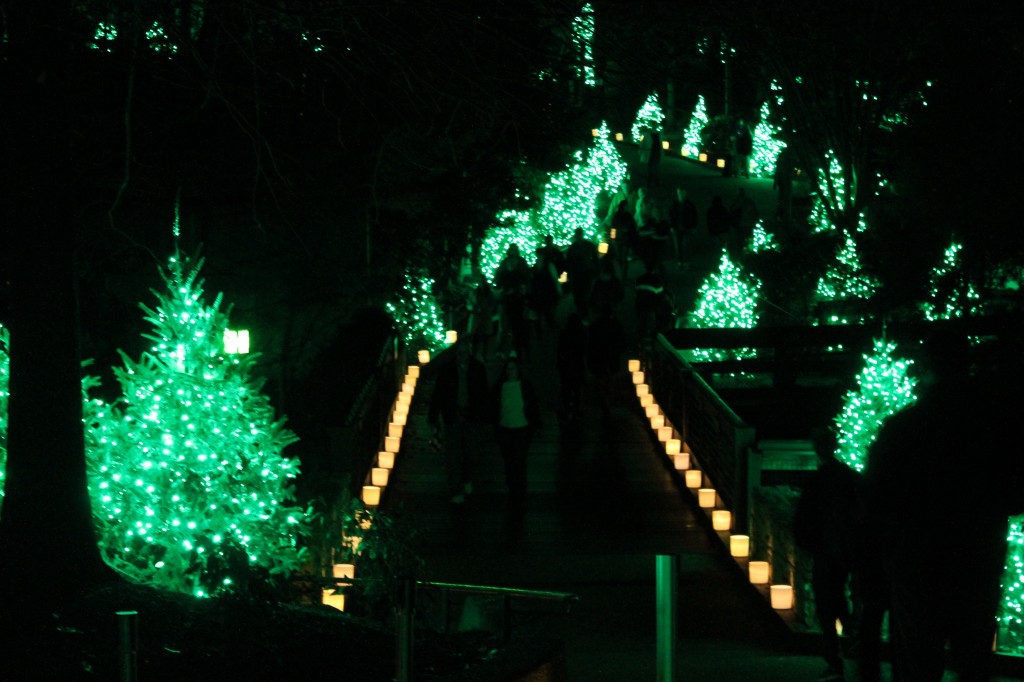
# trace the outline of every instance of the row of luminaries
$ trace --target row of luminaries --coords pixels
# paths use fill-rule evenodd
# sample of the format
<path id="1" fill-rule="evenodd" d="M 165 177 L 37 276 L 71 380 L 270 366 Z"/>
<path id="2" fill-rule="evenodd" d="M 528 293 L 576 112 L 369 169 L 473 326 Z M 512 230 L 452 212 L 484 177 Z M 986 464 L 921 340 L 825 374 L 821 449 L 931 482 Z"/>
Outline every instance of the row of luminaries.
<path id="1" fill-rule="evenodd" d="M 750 549 L 750 539 L 748 535 L 732 533 L 733 521 L 731 511 L 725 508 L 720 497 L 706 473 L 699 468 L 689 445 L 682 441 L 679 434 L 659 406 L 645 378 L 639 359 L 630 359 L 628 366 L 640 405 L 666 455 L 680 474 L 689 493 L 695 496 L 699 507 L 709 516 L 713 528 L 724 542 L 726 538 L 731 556 L 742 566 L 746 563 L 749 580 L 752 584 L 761 586 L 768 585 L 771 605 L 778 610 L 788 610 L 794 607 L 793 586 L 786 584 L 770 584 L 770 564 L 766 561 L 749 561 Z"/>
<path id="2" fill-rule="evenodd" d="M 412 400 L 420 374 L 420 365 L 411 365 L 408 369 L 391 410 L 387 431 L 382 437 L 382 448 L 378 451 L 375 464 L 368 473 L 362 487 L 361 498 L 364 505 L 371 510 L 377 508 L 380 504 L 398 455 Z M 344 585 L 355 578 L 356 565 L 353 561 L 332 564 L 332 578 L 342 589 L 334 587 L 322 589 L 322 602 L 344 612 L 345 605 Z M 350 549 L 352 557 L 357 557 L 361 537 L 357 535 L 342 536 L 342 544 Z M 366 531 L 372 522 L 372 516 L 368 515 L 361 520 L 360 529 Z M 422 365 L 430 361 L 429 351 L 419 351 L 418 358 Z"/>

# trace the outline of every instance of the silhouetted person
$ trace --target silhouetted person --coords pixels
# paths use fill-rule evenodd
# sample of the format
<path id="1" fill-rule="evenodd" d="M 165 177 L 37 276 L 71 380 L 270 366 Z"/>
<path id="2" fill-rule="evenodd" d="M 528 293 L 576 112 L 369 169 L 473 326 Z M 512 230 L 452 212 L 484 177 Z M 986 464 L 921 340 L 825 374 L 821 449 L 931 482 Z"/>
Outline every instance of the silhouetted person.
<path id="1" fill-rule="evenodd" d="M 614 400 L 615 379 L 625 367 L 622 360 L 627 347 L 627 338 L 623 324 L 615 317 L 613 309 L 606 304 L 598 312 L 597 317 L 588 329 L 587 350 L 587 365 L 595 380 L 601 401 L 602 410 L 609 411 Z"/>
<path id="2" fill-rule="evenodd" d="M 869 520 L 891 584 L 891 629 L 895 663 L 903 680 L 939 680 L 944 676 L 944 644 L 949 644 L 952 667 L 967 681 L 988 680 L 994 630 L 1007 545 L 1008 517 L 1024 511 L 1020 454 L 1008 447 L 1016 438 L 1020 382 L 1000 375 L 994 383 L 970 376 L 965 339 L 938 334 L 926 343 L 925 373 L 921 378 L 918 401 L 885 422 L 871 450 L 866 468 Z"/>
<path id="3" fill-rule="evenodd" d="M 856 565 L 864 549 L 865 507 L 863 476 L 835 458 L 837 439 L 832 429 L 822 428 L 813 433 L 814 447 L 819 460 L 818 468 L 805 485 L 794 515 L 794 533 L 796 544 L 812 555 L 812 585 L 817 621 L 822 633 L 822 653 L 827 667 L 818 680 L 844 680 L 843 664 L 836 627 L 837 619 L 846 633 L 856 630 L 848 605 L 847 592 Z"/>
<path id="4" fill-rule="evenodd" d="M 618 246 L 618 253 L 620 264 L 620 269 L 623 273 L 627 273 L 627 265 L 629 256 L 636 249 L 637 227 L 633 214 L 630 210 L 628 200 L 621 200 L 612 218 L 612 227 L 615 231 L 615 241 Z"/>
<path id="5" fill-rule="evenodd" d="M 726 239 L 730 225 L 730 219 L 729 212 L 720 195 L 715 195 L 707 211 L 706 217 L 706 221 L 708 233 L 716 247 L 716 252 L 720 253 Z"/>
<path id="6" fill-rule="evenodd" d="M 488 391 L 486 368 L 482 362 L 472 356 L 470 341 L 459 341 L 453 349 L 454 357 L 443 363 L 439 369 L 429 406 L 428 421 L 443 444 L 448 492 L 452 503 L 461 503 L 472 490 L 472 463 L 479 445 L 479 426 L 487 421 L 486 406 Z"/>
<path id="7" fill-rule="evenodd" d="M 506 348 L 510 351 L 515 350 L 525 360 L 529 339 L 526 315 L 526 302 L 530 280 L 530 269 L 517 244 L 511 244 L 508 248 L 506 257 L 502 260 L 494 274 L 494 281 L 498 290 L 501 307 L 501 335 L 500 344 L 504 353 Z"/>
<path id="8" fill-rule="evenodd" d="M 534 433 L 541 427 L 541 416 L 535 391 L 532 384 L 525 375 L 517 357 L 514 352 L 504 364 L 494 385 L 491 390 L 490 407 L 495 428 L 498 447 L 504 462 L 505 479 L 508 491 L 509 511 L 516 515 L 522 512 L 527 492 L 527 456 Z"/>
<path id="9" fill-rule="evenodd" d="M 635 289 L 634 303 L 637 326 L 637 333 L 642 347 L 648 341 L 663 328 L 665 309 L 669 306 L 668 293 L 660 276 L 654 264 L 645 260 L 644 271 L 635 281 Z"/>
<path id="10" fill-rule="evenodd" d="M 738 128 L 735 141 L 735 165 L 733 169 L 733 175 L 736 176 L 750 177 L 750 157 L 753 151 L 753 138 L 750 130 L 745 121 L 741 119 L 738 124 Z"/>
<path id="11" fill-rule="evenodd" d="M 598 270 L 598 275 L 591 288 L 588 306 L 591 311 L 601 310 L 606 304 L 611 306 L 614 311 L 624 298 L 625 288 L 620 277 L 618 276 L 614 259 L 608 254 L 599 261 Z"/>
<path id="12" fill-rule="evenodd" d="M 545 331 L 554 332 L 556 328 L 555 311 L 561 295 L 558 266 L 551 259 L 551 251 L 542 248 L 537 250 L 537 258 L 530 272 L 530 282 L 528 306 L 534 313 L 535 320 L 534 325 L 536 331 L 541 338 Z"/>
<path id="13" fill-rule="evenodd" d="M 588 318 L 588 302 L 590 290 L 597 273 L 598 257 L 597 245 L 585 237 L 583 228 L 576 228 L 573 240 L 567 248 L 565 256 L 568 281 L 573 297 L 573 301 L 576 309 L 584 319 Z"/>
<path id="14" fill-rule="evenodd" d="M 657 187 L 660 181 L 659 176 L 659 169 L 662 153 L 662 144 L 659 132 L 651 132 L 650 137 L 650 148 L 649 157 L 647 161 L 648 169 L 647 181 L 649 186 L 653 187 Z"/>

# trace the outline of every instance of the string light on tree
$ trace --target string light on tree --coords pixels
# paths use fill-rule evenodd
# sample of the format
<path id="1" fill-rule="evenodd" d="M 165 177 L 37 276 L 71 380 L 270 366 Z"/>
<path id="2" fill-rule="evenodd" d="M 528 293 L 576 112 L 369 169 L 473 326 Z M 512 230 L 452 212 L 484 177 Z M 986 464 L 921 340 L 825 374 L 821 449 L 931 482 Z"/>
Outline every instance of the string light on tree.
<path id="1" fill-rule="evenodd" d="M 878 281 L 864 272 L 857 250 L 856 243 L 851 235 L 846 232 L 843 245 L 836 254 L 836 261 L 818 281 L 815 294 L 821 299 L 828 301 L 850 299 L 867 299 L 874 295 L 879 286 Z"/>
<path id="2" fill-rule="evenodd" d="M 875 339 L 872 353 L 863 355 L 865 363 L 857 378 L 857 388 L 847 392 L 841 412 L 835 419 L 838 437 L 837 458 L 856 471 L 863 471 L 869 447 L 875 440 L 882 425 L 888 417 L 916 401 L 914 390 L 917 382 L 907 372 L 913 361 L 894 358 L 896 343 Z"/>
<path id="3" fill-rule="evenodd" d="M 771 177 L 774 173 L 777 158 L 782 149 L 786 147 L 786 143 L 776 137 L 782 129 L 770 123 L 770 111 L 769 102 L 765 101 L 760 110 L 760 119 L 753 132 L 753 147 L 750 161 L 751 165 L 750 172 L 759 177 Z"/>
<path id="4" fill-rule="evenodd" d="M 744 274 L 739 266 L 733 263 L 729 258 L 727 250 L 723 249 L 718 272 L 711 272 L 700 287 L 693 325 L 698 328 L 753 328 L 757 321 L 757 306 L 761 282 L 754 276 Z M 753 349 L 745 348 L 728 351 L 717 349 L 693 349 L 692 356 L 698 362 L 716 360 L 749 358 L 757 355 Z"/>
<path id="5" fill-rule="evenodd" d="M 628 176 L 628 167 L 618 150 L 610 139 L 610 129 L 606 121 L 603 121 L 597 130 L 597 134 L 587 156 L 587 162 L 590 174 L 598 183 L 601 190 L 615 192 Z"/>
<path id="6" fill-rule="evenodd" d="M 447 327 L 443 319 L 443 315 L 433 290 L 435 281 L 422 270 L 407 269 L 404 275 L 404 287 L 395 300 L 387 302 L 385 306 L 403 337 L 407 348 L 435 351 L 445 346 Z"/>
<path id="7" fill-rule="evenodd" d="M 698 101 L 692 114 L 687 128 L 684 134 L 682 151 L 684 155 L 695 158 L 699 157 L 701 145 L 701 131 L 708 124 L 709 120 L 703 95 L 699 95 Z"/>
<path id="8" fill-rule="evenodd" d="M 10 369 L 9 354 L 9 331 L 0 323 L 0 499 L 4 494 L 7 451 L 7 423 L 9 392 L 9 373 Z"/>
<path id="9" fill-rule="evenodd" d="M 580 14 L 573 18 L 572 40 L 578 54 L 579 62 L 576 68 L 577 74 L 584 84 L 592 87 L 597 85 L 593 47 L 593 42 L 595 26 L 594 10 L 590 3 L 585 3 L 581 9 Z"/>
<path id="10" fill-rule="evenodd" d="M 501 224 L 488 230 L 487 234 L 481 245 L 480 254 L 480 269 L 485 278 L 493 284 L 494 274 L 502 261 L 506 256 L 510 245 L 517 245 L 521 254 L 531 267 L 536 258 L 536 250 L 539 245 L 530 212 L 508 210 L 502 213 L 498 219 Z"/>
<path id="11" fill-rule="evenodd" d="M 123 395 L 108 411 L 93 415 L 86 433 L 87 466 L 101 553 L 112 566 L 135 580 L 204 597 L 268 574 L 286 576 L 300 568 L 306 556 L 301 541 L 308 531 L 304 510 L 289 504 L 294 498 L 293 482 L 299 471 L 299 460 L 283 455 L 284 448 L 297 440 L 260 390 L 263 382 L 252 375 L 257 354 L 226 355 L 222 345 L 223 330 L 228 326 L 228 313 L 220 311 L 221 295 L 209 306 L 203 301 L 202 259 L 183 260 L 176 255 L 161 274 L 167 287 L 154 308 L 140 305 L 152 327 L 150 350 L 134 361 L 122 353 L 123 366 L 114 370 Z"/>
<path id="12" fill-rule="evenodd" d="M 758 220 L 754 226 L 750 241 L 747 246 L 747 251 L 751 253 L 761 253 L 769 251 L 778 252 L 780 248 L 773 233 L 767 232 L 763 220 Z"/>
<path id="13" fill-rule="evenodd" d="M 631 138 L 634 143 L 639 143 L 642 139 L 645 130 L 660 131 L 665 117 L 664 113 L 659 103 L 657 92 L 652 92 L 648 96 L 644 103 L 638 111 L 631 129 Z"/>
<path id="14" fill-rule="evenodd" d="M 942 263 L 932 269 L 929 278 L 928 299 L 921 305 L 926 319 L 930 321 L 951 319 L 979 313 L 982 307 L 981 298 L 973 284 L 967 281 L 961 270 L 959 261 L 963 245 L 954 241 L 944 252 Z"/>
<path id="15" fill-rule="evenodd" d="M 1001 583 L 1002 587 L 1002 596 L 997 617 L 998 623 L 1002 626 L 1000 634 L 1000 649 L 1018 653 L 1024 645 L 1024 515 L 1010 518 L 1007 558 Z"/>

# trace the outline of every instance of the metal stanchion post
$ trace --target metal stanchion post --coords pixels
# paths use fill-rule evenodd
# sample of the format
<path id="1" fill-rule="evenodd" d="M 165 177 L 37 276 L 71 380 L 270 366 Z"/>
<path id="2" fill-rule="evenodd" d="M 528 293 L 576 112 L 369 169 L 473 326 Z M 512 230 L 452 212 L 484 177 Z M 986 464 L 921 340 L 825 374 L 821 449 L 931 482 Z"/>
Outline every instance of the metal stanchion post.
<path id="1" fill-rule="evenodd" d="M 675 678 L 677 648 L 676 641 L 678 564 L 678 555 L 656 555 L 656 594 L 657 682 L 674 682 Z"/>
<path id="2" fill-rule="evenodd" d="M 414 625 L 415 593 L 416 581 L 411 577 L 406 576 L 398 578 L 397 591 L 397 598 L 396 631 L 397 643 L 396 678 L 397 682 L 413 682 L 413 644 L 414 640 L 413 631 Z"/>
<path id="3" fill-rule="evenodd" d="M 137 678 L 138 624 L 138 611 L 120 611 L 116 613 L 118 624 L 118 664 L 119 668 L 118 679 L 122 682 L 135 682 Z"/>

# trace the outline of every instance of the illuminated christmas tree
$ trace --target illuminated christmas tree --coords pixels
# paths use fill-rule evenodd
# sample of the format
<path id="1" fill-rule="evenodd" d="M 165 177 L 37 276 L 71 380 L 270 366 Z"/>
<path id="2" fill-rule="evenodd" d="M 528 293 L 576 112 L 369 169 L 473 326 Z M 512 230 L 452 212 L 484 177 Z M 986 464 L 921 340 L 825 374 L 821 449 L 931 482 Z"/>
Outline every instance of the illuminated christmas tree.
<path id="1" fill-rule="evenodd" d="M 581 9 L 579 14 L 574 18 L 572 35 L 579 59 L 579 64 L 576 68 L 577 74 L 585 85 L 593 87 L 597 85 L 596 73 L 594 65 L 593 41 L 595 25 L 594 12 L 590 3 L 585 3 Z"/>
<path id="2" fill-rule="evenodd" d="M 203 300 L 202 259 L 185 260 L 175 256 L 161 273 L 168 291 L 155 292 L 157 307 L 141 306 L 153 331 L 143 336 L 154 343 L 137 361 L 122 353 L 123 367 L 114 369 L 123 395 L 107 412 L 101 405 L 87 421 L 86 441 L 89 484 L 101 551 L 110 565 L 137 581 L 204 596 L 275 576 L 286 576 L 300 568 L 306 554 L 301 542 L 308 529 L 305 512 L 291 503 L 294 498 L 293 481 L 299 473 L 299 461 L 282 453 L 296 439 L 261 391 L 262 381 L 253 377 L 255 355 L 227 355 L 222 347 L 229 314 L 220 310 L 221 295 L 209 306 Z"/>
<path id="3" fill-rule="evenodd" d="M 1010 518 L 1007 559 L 1002 579 L 1002 597 L 997 619 L 1002 628 L 999 638 L 999 649 L 1019 654 L 1024 647 L 1024 515 Z"/>
<path id="4" fill-rule="evenodd" d="M 701 131 L 708 124 L 709 120 L 703 95 L 700 95 L 694 110 L 691 116 L 689 124 L 684 134 L 683 148 L 682 149 L 684 155 L 695 158 L 699 157 L 701 145 Z"/>
<path id="5" fill-rule="evenodd" d="M 766 231 L 763 220 L 758 220 L 755 225 L 749 242 L 746 249 L 750 253 L 760 253 L 770 251 L 778 252 L 780 248 L 773 234 Z"/>
<path id="6" fill-rule="evenodd" d="M 786 147 L 786 143 L 776 137 L 782 129 L 773 125 L 769 122 L 770 112 L 769 104 L 766 100 L 760 110 L 760 119 L 753 132 L 753 148 L 751 156 L 751 174 L 761 177 L 770 177 L 774 174 L 776 161 L 781 150 Z"/>
<path id="7" fill-rule="evenodd" d="M 879 284 L 877 280 L 864 273 L 853 237 L 846 233 L 843 247 L 837 252 L 835 264 L 818 280 L 816 294 L 820 299 L 830 301 L 856 298 L 861 299 L 868 299 L 877 291 Z"/>
<path id="8" fill-rule="evenodd" d="M 981 309 L 981 298 L 972 283 L 968 282 L 961 271 L 959 261 L 962 244 L 954 242 L 945 250 L 942 263 L 931 270 L 929 280 L 928 299 L 922 305 L 925 318 L 930 321 L 951 319 L 979 313 Z"/>
<path id="9" fill-rule="evenodd" d="M 610 139 L 610 130 L 606 121 L 602 121 L 587 156 L 587 163 L 590 174 L 598 184 L 599 189 L 610 192 L 615 192 L 628 175 L 628 167 L 618 150 Z"/>
<path id="10" fill-rule="evenodd" d="M 577 151 L 574 155 L 574 162 L 565 169 L 551 175 L 544 189 L 542 203 L 536 218 L 536 226 L 540 233 L 552 235 L 556 244 L 567 244 L 571 242 L 576 229 L 582 229 L 587 239 L 596 239 L 598 230 L 597 209 L 597 199 L 603 187 L 602 178 L 584 161 L 583 152 Z"/>
<path id="11" fill-rule="evenodd" d="M 534 229 L 530 211 L 503 211 L 498 218 L 498 225 L 488 230 L 480 251 L 480 269 L 484 276 L 493 284 L 493 276 L 501 262 L 506 257 L 509 246 L 515 244 L 530 266 L 536 261 L 536 250 L 540 244 Z"/>
<path id="12" fill-rule="evenodd" d="M 403 337 L 407 348 L 415 350 L 422 349 L 433 351 L 440 349 L 445 345 L 447 327 L 443 319 L 443 315 L 433 290 L 436 282 L 422 270 L 407 269 L 404 275 L 404 287 L 395 300 L 387 302 L 385 306 Z"/>
<path id="13" fill-rule="evenodd" d="M 864 356 L 865 364 L 857 378 L 857 389 L 847 392 L 842 410 L 835 420 L 838 435 L 837 458 L 857 471 L 863 471 L 869 448 L 875 440 L 882 425 L 888 417 L 916 401 L 914 390 L 917 381 L 908 375 L 908 369 L 914 361 L 894 359 L 896 343 L 875 339 L 872 354 Z"/>
<path id="14" fill-rule="evenodd" d="M 660 106 L 657 93 L 652 91 L 638 111 L 634 122 L 631 129 L 631 137 L 634 143 L 640 143 L 646 129 L 660 133 L 665 116 Z"/>
<path id="15" fill-rule="evenodd" d="M 756 311 L 761 283 L 757 278 L 743 273 L 740 267 L 729 259 L 727 250 L 723 251 L 718 271 L 710 274 L 699 289 L 699 298 L 694 317 L 694 326 L 698 328 L 753 328 L 758 320 Z M 694 359 L 699 362 L 704 361 L 747 358 L 756 356 L 754 349 L 742 348 L 729 351 L 714 349 L 696 349 L 692 351 Z"/>

